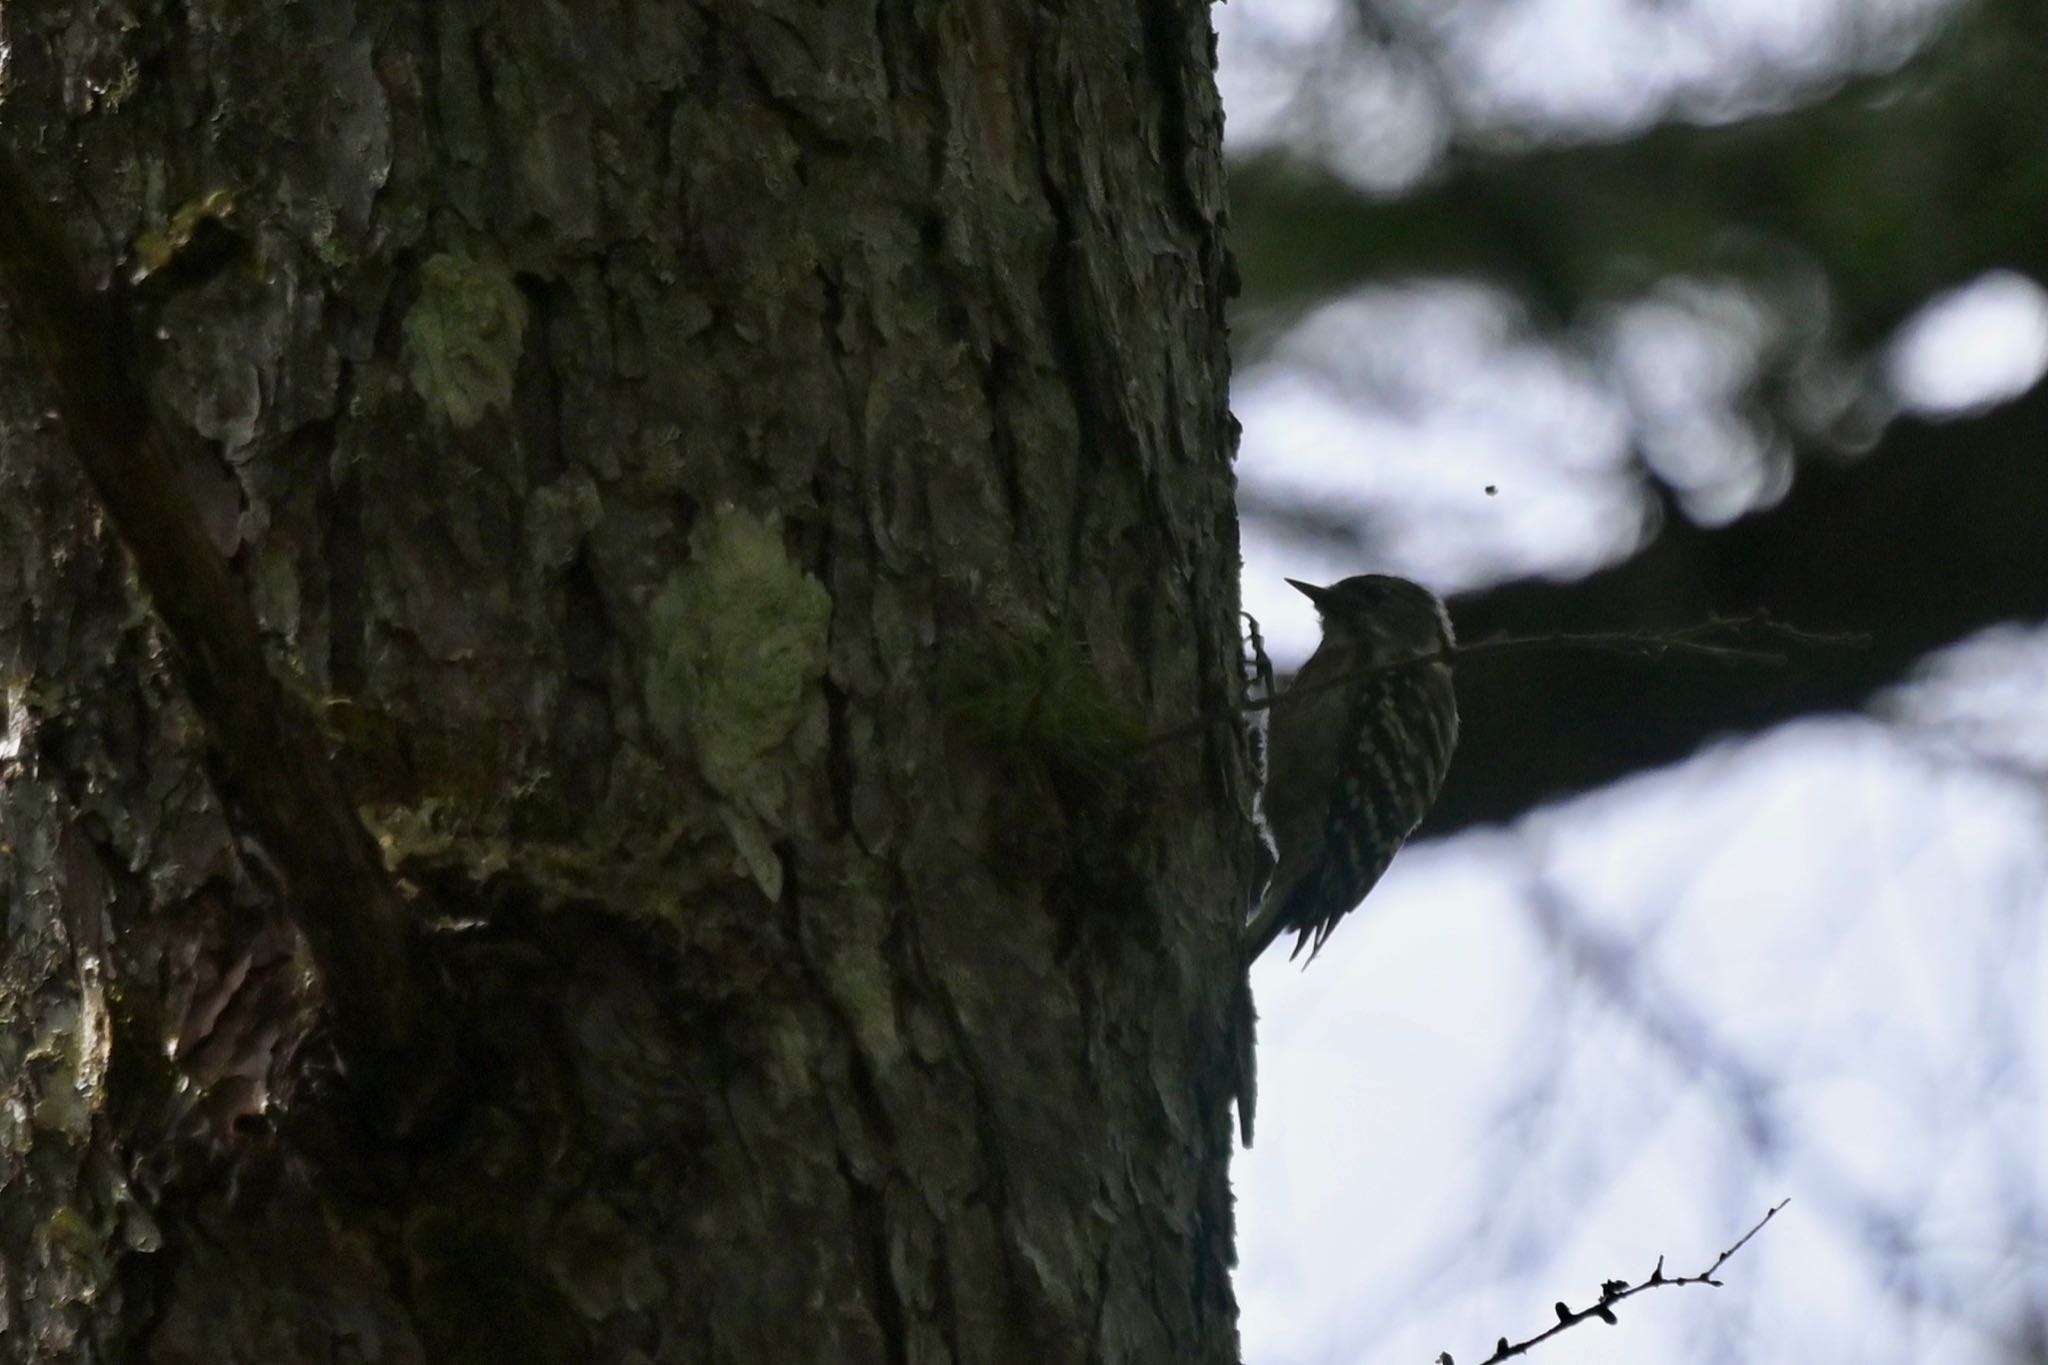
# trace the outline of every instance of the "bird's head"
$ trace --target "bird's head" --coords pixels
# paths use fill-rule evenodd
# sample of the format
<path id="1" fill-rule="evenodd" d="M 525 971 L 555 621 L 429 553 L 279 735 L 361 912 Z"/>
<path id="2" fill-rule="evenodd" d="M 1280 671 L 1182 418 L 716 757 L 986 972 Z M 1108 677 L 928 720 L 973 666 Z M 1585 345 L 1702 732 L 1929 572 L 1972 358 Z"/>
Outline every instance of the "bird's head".
<path id="1" fill-rule="evenodd" d="M 1453 646 L 1455 638 L 1444 604 L 1427 589 L 1402 577 L 1368 574 L 1346 578 L 1325 587 L 1290 579 L 1285 581 L 1313 601 L 1321 617 L 1325 641 L 1363 646 L 1377 655 L 1423 654 Z"/>

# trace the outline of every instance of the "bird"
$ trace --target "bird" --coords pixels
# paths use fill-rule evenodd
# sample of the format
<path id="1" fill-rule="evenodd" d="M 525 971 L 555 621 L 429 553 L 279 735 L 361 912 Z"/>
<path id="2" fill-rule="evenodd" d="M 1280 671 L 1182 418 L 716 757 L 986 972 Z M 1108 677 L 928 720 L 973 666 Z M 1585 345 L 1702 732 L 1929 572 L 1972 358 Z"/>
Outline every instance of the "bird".
<path id="1" fill-rule="evenodd" d="M 1435 593 L 1403 577 L 1367 573 L 1324 586 L 1286 579 L 1317 607 L 1322 629 L 1320 644 L 1272 707 L 1268 741 L 1268 774 L 1261 801 L 1277 851 L 1277 865 L 1245 934 L 1248 965 L 1286 931 L 1297 935 L 1290 960 L 1307 950 L 1312 962 L 1338 922 L 1372 890 L 1404 842 L 1427 813 L 1444 779 L 1458 736 L 1458 719 L 1450 660 L 1456 641 L 1447 610 Z"/>

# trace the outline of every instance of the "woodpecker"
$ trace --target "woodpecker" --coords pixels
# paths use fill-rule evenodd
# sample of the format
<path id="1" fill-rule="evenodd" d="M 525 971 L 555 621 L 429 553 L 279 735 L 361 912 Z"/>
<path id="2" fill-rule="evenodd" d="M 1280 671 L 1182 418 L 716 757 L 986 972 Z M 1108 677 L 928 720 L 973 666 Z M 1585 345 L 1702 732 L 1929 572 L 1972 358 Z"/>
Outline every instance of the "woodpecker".
<path id="1" fill-rule="evenodd" d="M 1451 667 L 1442 656 L 1455 642 L 1444 604 L 1427 589 L 1400 577 L 1361 574 L 1324 587 L 1287 579 L 1316 605 L 1322 624 L 1322 641 L 1270 712 L 1268 773 L 1262 802 L 1279 860 L 1260 907 L 1247 926 L 1247 962 L 1256 959 L 1285 930 L 1297 934 L 1291 957 L 1318 953 L 1337 922 L 1368 894 L 1435 798 L 1455 747 L 1458 725 Z"/>

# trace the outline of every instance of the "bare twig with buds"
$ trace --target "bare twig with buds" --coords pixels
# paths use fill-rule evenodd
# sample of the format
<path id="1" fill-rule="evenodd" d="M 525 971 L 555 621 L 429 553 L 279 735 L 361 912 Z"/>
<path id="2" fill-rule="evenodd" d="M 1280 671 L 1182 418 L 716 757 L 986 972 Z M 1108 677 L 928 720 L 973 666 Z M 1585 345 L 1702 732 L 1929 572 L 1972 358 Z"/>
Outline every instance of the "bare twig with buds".
<path id="1" fill-rule="evenodd" d="M 1664 1258 L 1660 1256 L 1649 1277 L 1633 1285 L 1623 1280 L 1604 1281 L 1597 1302 L 1576 1311 L 1561 1301 L 1553 1306 L 1558 1322 L 1545 1330 L 1518 1343 L 1501 1336 L 1493 1351 L 1480 1365 L 1490 1365 L 1528 1354 L 1532 1348 L 1592 1318 L 1613 1325 L 1618 1321 L 1613 1306 L 1640 1293 L 1657 1287 L 1699 1285 L 1721 1287 L 1724 1282 L 1714 1277 L 1725 1264 L 1791 1201 L 1785 1198 L 1772 1207 L 1734 1243 L 1722 1251 L 1704 1271 L 1688 1276 L 1667 1277 L 1664 1272 Z M 1442 1352 L 1433 1365 L 1456 1365 L 1450 1352 Z"/>

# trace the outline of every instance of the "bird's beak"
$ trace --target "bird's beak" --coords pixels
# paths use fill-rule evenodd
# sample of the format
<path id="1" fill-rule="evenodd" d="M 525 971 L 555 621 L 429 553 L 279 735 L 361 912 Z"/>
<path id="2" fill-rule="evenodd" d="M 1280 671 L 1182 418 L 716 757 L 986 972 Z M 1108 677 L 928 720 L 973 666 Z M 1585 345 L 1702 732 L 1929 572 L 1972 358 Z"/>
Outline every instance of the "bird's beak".
<path id="1" fill-rule="evenodd" d="M 1289 578 L 1284 581 L 1308 598 L 1320 609 L 1325 606 L 1330 595 L 1328 588 Z"/>

